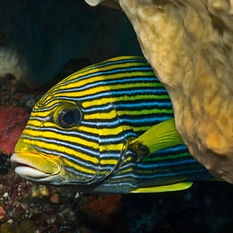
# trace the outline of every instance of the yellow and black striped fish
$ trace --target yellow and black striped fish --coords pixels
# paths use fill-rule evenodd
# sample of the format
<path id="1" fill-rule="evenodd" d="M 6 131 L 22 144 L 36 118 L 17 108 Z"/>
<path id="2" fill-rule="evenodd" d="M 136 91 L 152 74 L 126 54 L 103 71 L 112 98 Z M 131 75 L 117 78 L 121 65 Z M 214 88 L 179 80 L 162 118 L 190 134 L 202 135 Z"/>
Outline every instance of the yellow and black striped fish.
<path id="1" fill-rule="evenodd" d="M 156 192 L 180 190 L 190 187 L 194 180 L 209 180 L 213 179 L 211 174 L 191 156 L 176 131 L 174 125 L 172 105 L 167 92 L 155 76 L 149 64 L 141 57 L 128 56 L 114 58 L 85 68 L 69 76 L 50 89 L 38 102 L 34 107 L 29 120 L 16 146 L 15 151 L 11 158 L 11 162 L 16 166 L 15 172 L 28 180 L 55 185 L 67 185 L 76 186 L 78 191 L 93 192 L 121 193 L 138 192 Z"/>

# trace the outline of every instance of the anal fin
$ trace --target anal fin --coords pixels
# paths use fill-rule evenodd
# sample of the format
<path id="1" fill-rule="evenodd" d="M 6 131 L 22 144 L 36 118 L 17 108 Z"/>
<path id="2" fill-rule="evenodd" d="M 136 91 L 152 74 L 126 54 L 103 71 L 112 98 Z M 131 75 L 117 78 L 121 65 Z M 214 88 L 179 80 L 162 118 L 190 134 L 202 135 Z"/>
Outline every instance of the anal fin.
<path id="1" fill-rule="evenodd" d="M 193 183 L 191 182 L 183 182 L 185 183 L 180 183 L 168 185 L 157 186 L 151 187 L 139 188 L 132 191 L 130 192 L 133 193 L 152 193 L 163 192 L 178 191 L 187 189 L 191 187 Z"/>

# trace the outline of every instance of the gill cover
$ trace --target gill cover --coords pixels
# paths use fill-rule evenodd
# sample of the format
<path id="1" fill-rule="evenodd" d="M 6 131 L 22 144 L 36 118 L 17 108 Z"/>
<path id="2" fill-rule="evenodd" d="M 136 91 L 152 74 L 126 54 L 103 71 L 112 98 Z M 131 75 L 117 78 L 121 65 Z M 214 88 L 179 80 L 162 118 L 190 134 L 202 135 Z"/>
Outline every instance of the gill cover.
<path id="1" fill-rule="evenodd" d="M 106 135 L 102 126 L 101 121 L 96 120 L 96 125 L 98 130 L 99 140 L 99 161 L 97 166 L 96 167 L 96 171 L 92 178 L 90 180 L 83 182 L 75 183 L 75 185 L 79 185 L 87 188 L 88 189 L 93 188 L 101 184 L 108 179 L 117 174 L 125 158 L 125 153 L 127 142 L 126 138 L 124 136 L 120 144 L 117 144 L 111 148 L 111 150 L 108 149 L 108 143 L 106 143 Z M 117 122 L 118 128 L 120 128 L 121 134 L 125 130 L 121 127 L 120 120 L 117 114 L 117 112 L 113 105 L 109 102 L 109 106 L 111 114 L 111 118 L 115 118 Z"/>

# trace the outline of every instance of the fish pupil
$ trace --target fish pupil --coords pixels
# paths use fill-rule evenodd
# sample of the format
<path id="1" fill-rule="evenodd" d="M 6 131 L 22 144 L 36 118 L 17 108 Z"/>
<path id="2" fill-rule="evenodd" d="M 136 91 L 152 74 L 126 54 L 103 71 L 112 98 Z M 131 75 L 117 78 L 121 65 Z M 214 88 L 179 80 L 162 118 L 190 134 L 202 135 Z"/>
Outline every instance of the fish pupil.
<path id="1" fill-rule="evenodd" d="M 76 113 L 73 111 L 68 111 L 70 112 L 66 112 L 63 116 L 63 121 L 68 125 L 72 125 L 76 120 Z"/>
<path id="2" fill-rule="evenodd" d="M 66 109 L 64 110 L 59 114 L 58 121 L 61 127 L 65 128 L 69 128 L 74 126 L 78 124 L 79 123 L 81 119 L 81 115 L 80 111 L 79 111 L 75 109 Z"/>

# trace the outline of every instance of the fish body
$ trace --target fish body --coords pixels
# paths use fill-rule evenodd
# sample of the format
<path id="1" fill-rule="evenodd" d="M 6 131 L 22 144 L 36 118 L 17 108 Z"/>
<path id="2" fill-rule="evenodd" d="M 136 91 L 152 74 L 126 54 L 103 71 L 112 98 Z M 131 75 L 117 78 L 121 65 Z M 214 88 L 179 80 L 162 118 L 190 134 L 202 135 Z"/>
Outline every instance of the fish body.
<path id="1" fill-rule="evenodd" d="M 143 57 L 130 57 L 117 57 L 85 68 L 67 77 L 53 87 L 37 102 L 32 111 L 28 122 L 16 146 L 15 151 L 11 158 L 12 163 L 16 165 L 15 172 L 28 180 L 55 185 L 64 185 L 75 186 L 78 191 L 101 193 L 158 192 L 184 189 L 190 187 L 192 181 L 213 179 L 212 175 L 192 157 L 184 144 L 179 144 L 163 148 L 152 152 L 138 160 L 137 153 L 129 145 L 133 141 L 143 135 L 154 126 L 173 118 L 173 111 L 171 102 L 167 92 L 163 86 L 155 76 L 152 69 Z M 155 128 L 152 137 L 157 132 Z M 145 138 L 150 140 L 150 135 Z"/>

